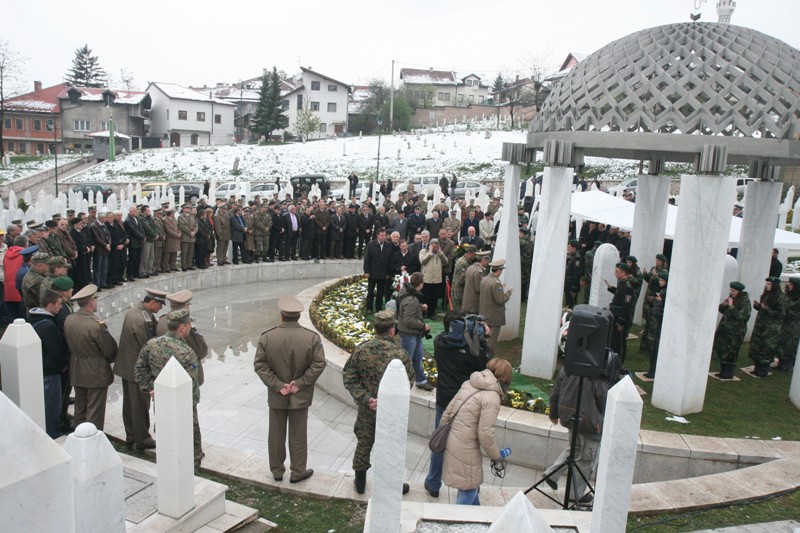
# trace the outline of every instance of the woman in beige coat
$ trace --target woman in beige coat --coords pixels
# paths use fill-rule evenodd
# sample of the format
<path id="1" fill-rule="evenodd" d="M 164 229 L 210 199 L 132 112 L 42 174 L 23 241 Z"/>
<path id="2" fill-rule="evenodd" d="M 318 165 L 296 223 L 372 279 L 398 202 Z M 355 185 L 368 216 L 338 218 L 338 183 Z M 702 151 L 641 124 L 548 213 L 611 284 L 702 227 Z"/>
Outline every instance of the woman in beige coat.
<path id="1" fill-rule="evenodd" d="M 494 358 L 488 362 L 486 370 L 473 373 L 468 381 L 464 383 L 443 414 L 440 424 L 449 423 L 458 409 L 457 416 L 452 420 L 450 433 L 444 454 L 443 475 L 442 479 L 448 486 L 459 489 L 456 504 L 480 505 L 479 496 L 480 486 L 483 481 L 483 473 L 481 447 L 490 458 L 497 460 L 505 459 L 511 452 L 511 448 L 499 449 L 495 441 L 495 426 L 502 396 L 511 380 L 512 368 L 507 360 Z"/>

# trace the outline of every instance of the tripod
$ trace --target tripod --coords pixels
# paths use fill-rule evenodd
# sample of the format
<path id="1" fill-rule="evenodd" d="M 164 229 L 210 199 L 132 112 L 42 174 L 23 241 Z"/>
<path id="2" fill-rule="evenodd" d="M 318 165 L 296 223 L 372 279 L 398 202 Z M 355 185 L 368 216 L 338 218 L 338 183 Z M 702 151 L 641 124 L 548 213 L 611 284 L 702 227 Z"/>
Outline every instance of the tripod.
<path id="1" fill-rule="evenodd" d="M 579 422 L 580 424 L 580 408 L 583 390 L 584 376 L 580 376 L 579 381 L 575 414 L 572 417 L 571 437 L 568 457 L 550 473 L 545 475 L 538 481 L 524 492 L 526 495 L 533 490 L 536 490 L 552 501 L 562 506 L 565 511 L 571 508 L 570 504 L 572 501 L 572 507 L 577 508 L 579 498 L 577 486 L 575 482 L 575 477 L 576 473 L 580 475 L 587 488 L 586 495 L 594 495 L 594 489 L 587 478 L 587 476 L 582 472 L 575 459 L 575 452 L 577 445 Z M 555 484 L 551 477 L 565 468 L 567 469 L 567 475 L 566 488 L 563 502 L 542 491 L 539 487 L 542 483 Z"/>

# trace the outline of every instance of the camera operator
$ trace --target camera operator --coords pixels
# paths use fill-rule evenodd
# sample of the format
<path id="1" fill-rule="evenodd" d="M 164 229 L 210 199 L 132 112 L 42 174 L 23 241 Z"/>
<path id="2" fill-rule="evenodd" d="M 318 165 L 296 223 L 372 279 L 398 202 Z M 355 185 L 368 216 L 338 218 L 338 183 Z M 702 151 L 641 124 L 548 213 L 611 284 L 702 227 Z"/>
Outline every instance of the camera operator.
<path id="1" fill-rule="evenodd" d="M 439 426 L 440 420 L 444 412 L 465 381 L 469 380 L 472 373 L 483 371 L 491 357 L 486 337 L 491 332 L 480 315 L 466 315 L 460 308 L 446 312 L 443 321 L 444 331 L 434 339 L 434 357 L 437 364 L 438 378 L 436 393 L 436 408 L 435 427 Z M 424 484 L 426 491 L 434 498 L 438 498 L 442 480 L 443 453 L 431 453 L 430 468 Z"/>
<path id="2" fill-rule="evenodd" d="M 580 473 L 588 480 L 594 476 L 598 458 L 607 393 L 609 388 L 608 377 L 602 376 L 593 378 L 585 377 L 581 399 L 580 414 L 574 459 L 580 472 L 574 472 L 569 494 L 565 494 L 565 499 L 574 501 L 574 496 L 578 495 L 578 504 L 590 505 L 594 498 L 591 493 L 585 495 L 586 483 Z M 560 421 L 561 425 L 569 429 L 568 443 L 572 442 L 573 433 L 573 417 L 576 413 L 580 377 L 569 374 L 562 368 L 558 376 L 550 398 L 550 420 L 554 425 Z M 558 490 L 558 480 L 566 469 L 560 468 L 570 456 L 570 443 L 549 468 L 545 469 L 545 482 L 554 490 Z"/>
<path id="3" fill-rule="evenodd" d="M 422 291 L 424 284 L 422 273 L 417 272 L 411 275 L 410 281 L 404 284 L 400 290 L 396 299 L 397 303 L 397 317 L 398 321 L 397 330 L 400 335 L 400 344 L 406 350 L 414 368 L 416 387 L 428 391 L 434 390 L 432 386 L 427 382 L 427 377 L 422 366 L 423 354 L 423 347 L 422 340 L 424 334 L 427 338 L 430 334 L 430 326 L 424 323 L 423 314 L 427 310 L 427 305 L 422 303 L 423 297 Z"/>

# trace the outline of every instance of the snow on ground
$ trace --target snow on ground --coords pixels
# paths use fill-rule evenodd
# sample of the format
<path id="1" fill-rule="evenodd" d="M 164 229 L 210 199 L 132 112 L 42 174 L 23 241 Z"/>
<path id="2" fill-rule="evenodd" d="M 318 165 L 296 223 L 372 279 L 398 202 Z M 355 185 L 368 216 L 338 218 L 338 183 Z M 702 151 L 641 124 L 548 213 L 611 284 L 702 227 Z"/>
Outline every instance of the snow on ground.
<path id="1" fill-rule="evenodd" d="M 25 178 L 37 173 L 53 169 L 55 166 L 55 158 L 51 157 L 40 158 L 32 155 L 27 161 L 15 162 L 8 166 L 0 165 L 0 183 L 6 183 L 10 181 Z M 66 155 L 59 155 L 58 160 L 59 168 L 63 165 L 76 159 L 82 157 L 77 154 L 70 154 Z"/>

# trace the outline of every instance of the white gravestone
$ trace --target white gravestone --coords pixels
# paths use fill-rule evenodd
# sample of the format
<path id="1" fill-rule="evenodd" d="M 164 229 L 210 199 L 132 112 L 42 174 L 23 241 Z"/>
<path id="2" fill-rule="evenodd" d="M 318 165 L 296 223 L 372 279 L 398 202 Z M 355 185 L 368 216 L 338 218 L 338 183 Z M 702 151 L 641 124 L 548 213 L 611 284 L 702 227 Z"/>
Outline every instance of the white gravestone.
<path id="1" fill-rule="evenodd" d="M 373 486 L 368 515 L 369 528 L 365 530 L 371 533 L 398 533 L 401 521 L 402 487 L 404 475 L 410 392 L 408 377 L 404 365 L 395 358 L 389 364 L 381 380 L 378 393 L 378 403 L 375 442 L 373 449 L 374 462 Z"/>
<path id="2" fill-rule="evenodd" d="M 64 449 L 72 458 L 72 470 L 76 523 L 76 533 L 91 533 L 97 531 L 112 533 L 125 531 L 123 465 L 119 456 L 105 435 L 91 423 L 82 423 L 66 438 Z"/>
<path id="3" fill-rule="evenodd" d="M 630 377 L 626 376 L 608 391 L 599 458 L 591 527 L 591 533 L 624 533 L 626 529 L 629 502 L 636 458 L 643 402 Z"/>
<path id="4" fill-rule="evenodd" d="M 521 307 L 521 271 L 518 218 L 516 209 L 509 209 L 507 215 L 501 217 L 493 259 L 505 259 L 506 265 L 500 280 L 508 287 L 512 289 L 511 297 L 505 306 L 506 325 L 501 328 L 499 340 L 504 341 L 515 339 L 519 336 L 520 313 Z M 514 193 L 518 188 L 521 167 L 519 165 L 507 164 L 505 174 L 506 192 L 502 205 L 513 205 L 516 200 Z"/>
<path id="5" fill-rule="evenodd" d="M 613 244 L 603 243 L 595 252 L 592 270 L 592 279 L 590 293 L 589 304 L 601 308 L 608 309 L 610 303 L 613 298 L 613 294 L 608 289 L 606 282 L 607 280 L 611 286 L 616 287 L 617 281 L 615 274 L 616 265 L 620 260 L 618 249 Z"/>
<path id="6" fill-rule="evenodd" d="M 656 378 L 653 390 L 652 405 L 680 416 L 702 411 L 718 310 L 718 292 L 714 290 L 697 290 L 697 272 L 703 272 L 705 287 L 716 288 L 721 286 L 731 221 L 731 209 L 736 195 L 734 179 L 729 177 L 698 175 L 683 175 L 681 179 L 681 201 L 678 214 L 669 283 L 669 297 L 666 302 L 661 336 L 668 335 L 671 342 L 661 343 L 656 374 L 667 379 Z"/>
<path id="7" fill-rule="evenodd" d="M 3 422 L 3 429 L 0 433 L 0 448 L 3 452 L 0 461 L 0 515 L 3 533 L 58 532 L 72 533 L 75 529 L 72 476 L 70 456 L 7 397 L 0 392 L 0 418 Z"/>
<path id="8" fill-rule="evenodd" d="M 532 265 L 521 364 L 521 372 L 526 375 L 548 379 L 552 378 L 556 368 L 558 336 L 562 306 L 566 251 L 569 231 L 571 188 L 574 172 L 574 168 L 549 166 L 544 168 L 543 191 Z"/>
<path id="9" fill-rule="evenodd" d="M 796 368 L 793 373 L 790 389 L 789 397 L 791 402 L 798 408 L 800 408 L 800 372 Z M 796 355 L 796 362 L 800 357 L 800 345 L 798 348 Z"/>
<path id="10" fill-rule="evenodd" d="M 521 492 L 517 492 L 505 506 L 500 514 L 493 522 L 487 533 L 505 533 L 509 532 L 526 533 L 551 533 L 552 529 L 527 497 Z"/>
<path id="11" fill-rule="evenodd" d="M 192 391 L 192 379 L 173 356 L 164 367 L 155 381 L 156 426 L 158 430 L 157 469 L 158 485 L 158 513 L 177 519 L 194 507 L 194 477 Z"/>
<path id="12" fill-rule="evenodd" d="M 2 369 L 2 391 L 44 431 L 45 428 L 44 389 L 41 340 L 31 325 L 23 319 L 17 319 L 8 326 L 0 341 L 0 369 Z"/>

